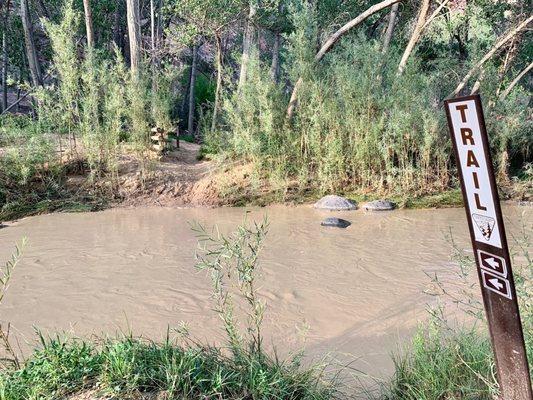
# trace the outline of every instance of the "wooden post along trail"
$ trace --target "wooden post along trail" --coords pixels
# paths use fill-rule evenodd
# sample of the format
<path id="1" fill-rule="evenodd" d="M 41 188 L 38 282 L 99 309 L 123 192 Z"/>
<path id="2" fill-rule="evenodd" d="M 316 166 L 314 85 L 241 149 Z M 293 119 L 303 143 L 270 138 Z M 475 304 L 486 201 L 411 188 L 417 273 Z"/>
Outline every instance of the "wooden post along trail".
<path id="1" fill-rule="evenodd" d="M 485 124 L 480 96 L 475 95 L 447 100 L 445 106 L 458 169 L 475 259 L 494 352 L 502 400 L 533 400 L 531 384 L 522 328 L 507 242 Z"/>

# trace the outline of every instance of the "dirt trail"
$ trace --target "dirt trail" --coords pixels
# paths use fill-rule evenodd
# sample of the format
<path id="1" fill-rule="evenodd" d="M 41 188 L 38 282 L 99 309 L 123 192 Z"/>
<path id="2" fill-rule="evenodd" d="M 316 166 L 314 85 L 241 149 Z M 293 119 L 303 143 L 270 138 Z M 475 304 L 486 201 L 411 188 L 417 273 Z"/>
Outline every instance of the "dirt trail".
<path id="1" fill-rule="evenodd" d="M 163 155 L 160 160 L 154 163 L 154 167 L 142 181 L 138 163 L 133 158 L 124 157 L 120 165 L 121 187 L 121 196 L 124 200 L 119 204 L 123 206 L 149 206 L 153 205 L 166 206 L 178 206 L 199 205 L 200 201 L 191 201 L 191 193 L 199 181 L 209 176 L 213 169 L 212 163 L 208 161 L 198 160 L 200 145 L 181 141 L 179 150 Z"/>

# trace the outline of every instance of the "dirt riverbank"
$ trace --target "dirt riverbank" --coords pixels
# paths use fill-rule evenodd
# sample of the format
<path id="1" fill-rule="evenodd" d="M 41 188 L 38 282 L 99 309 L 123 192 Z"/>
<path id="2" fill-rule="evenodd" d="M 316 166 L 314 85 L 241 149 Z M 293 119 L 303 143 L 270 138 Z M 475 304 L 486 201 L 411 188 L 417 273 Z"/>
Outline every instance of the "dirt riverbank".
<path id="1" fill-rule="evenodd" d="M 296 183 L 291 187 L 276 188 L 270 183 L 254 175 L 253 167 L 249 164 L 236 164 L 226 165 L 201 159 L 200 154 L 200 145 L 183 141 L 179 150 L 163 156 L 155 162 L 145 178 L 141 180 L 138 163 L 132 158 L 124 157 L 121 163 L 119 200 L 114 202 L 113 206 L 211 207 L 226 206 L 264 206 L 272 204 L 293 204 L 312 203 L 323 195 L 317 190 L 311 188 L 307 190 L 298 188 Z M 400 208 L 429 208 L 458 207 L 462 206 L 462 198 L 459 189 L 450 189 L 440 193 L 406 196 L 401 194 L 386 196 L 396 202 Z M 502 199 L 520 202 L 531 202 L 533 198 L 533 181 L 514 181 L 500 185 Z M 340 193 L 359 202 L 369 201 L 381 197 L 375 193 L 349 193 Z"/>

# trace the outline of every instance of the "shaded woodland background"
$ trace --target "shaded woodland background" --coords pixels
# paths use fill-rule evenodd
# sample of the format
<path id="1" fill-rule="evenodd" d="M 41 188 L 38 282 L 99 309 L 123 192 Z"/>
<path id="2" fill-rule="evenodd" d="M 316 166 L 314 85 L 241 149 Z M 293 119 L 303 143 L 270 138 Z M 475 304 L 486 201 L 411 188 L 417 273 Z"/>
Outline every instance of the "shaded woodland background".
<path id="1" fill-rule="evenodd" d="M 0 205 L 11 207 L 21 202 L 21 193 L 45 186 L 37 200 L 56 198 L 62 190 L 64 177 L 74 169 L 83 170 L 89 186 L 105 178 L 105 196 L 118 193 L 121 155 L 133 154 L 139 162 L 142 182 L 155 163 L 150 148 L 150 129 L 178 132 L 182 139 L 202 143 L 201 153 L 225 168 L 246 168 L 246 178 L 259 194 L 266 187 L 279 194 L 274 200 L 282 200 L 287 192 L 345 192 L 391 195 L 427 195 L 457 187 L 442 104 L 444 99 L 461 94 L 482 93 L 498 176 L 502 187 L 527 182 L 518 197 L 530 191 L 533 130 L 531 121 L 532 13 L 529 1 L 455 0 L 385 1 L 335 0 L 83 0 L 2 0 L 2 115 L 0 119 Z"/>

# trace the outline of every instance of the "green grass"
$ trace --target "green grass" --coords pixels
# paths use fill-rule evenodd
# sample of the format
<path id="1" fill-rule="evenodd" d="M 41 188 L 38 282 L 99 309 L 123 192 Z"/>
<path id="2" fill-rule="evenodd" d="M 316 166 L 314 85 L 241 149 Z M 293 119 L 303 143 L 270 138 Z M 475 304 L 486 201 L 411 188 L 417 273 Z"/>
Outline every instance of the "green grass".
<path id="1" fill-rule="evenodd" d="M 404 197 L 399 199 L 399 203 L 402 207 L 412 209 L 442 208 L 447 207 L 463 207 L 463 199 L 460 189 L 451 189 L 441 193 L 422 196 Z"/>
<path id="2" fill-rule="evenodd" d="M 189 134 L 185 134 L 187 135 L 180 135 L 178 139 L 189 143 L 196 143 L 196 140 L 193 135 Z"/>
<path id="3" fill-rule="evenodd" d="M 363 194 L 359 192 L 337 192 L 342 195 L 354 201 L 360 206 L 366 202 L 385 198 L 395 203 L 400 209 L 424 209 L 439 208 L 462 207 L 463 203 L 462 195 L 460 189 L 449 189 L 441 193 L 424 195 L 398 195 L 382 196 L 374 194 Z M 226 203 L 233 206 L 258 206 L 262 207 L 277 203 L 292 204 L 298 204 L 313 203 L 322 197 L 321 192 L 317 189 L 310 188 L 305 190 L 287 190 L 283 189 L 260 192 L 256 192 L 252 189 L 235 192 L 230 196 L 227 196 L 222 200 Z"/>
<path id="4" fill-rule="evenodd" d="M 85 201 L 73 199 L 60 199 L 45 199 L 34 202 L 29 199 L 20 199 L 4 204 L 0 209 L 0 221 L 6 221 L 13 220 L 29 216 L 57 212 L 90 212 L 99 210 L 105 207 L 105 200 L 91 200 Z"/>
<path id="5" fill-rule="evenodd" d="M 211 347 L 193 346 L 181 346 L 169 340 L 163 343 L 157 343 L 133 337 L 123 337 L 113 340 L 103 340 L 100 345 L 79 339 L 42 339 L 42 349 L 36 350 L 20 370 L 3 371 L 0 375 L 0 400 L 59 399 L 70 394 L 88 390 L 96 390 L 99 395 L 122 399 L 131 398 L 143 393 L 159 393 L 169 399 L 296 399 L 333 399 L 334 391 L 321 377 L 319 369 L 301 367 L 298 356 L 284 362 L 261 353 L 243 353 L 238 357 L 225 355 L 223 350 Z"/>
<path id="6" fill-rule="evenodd" d="M 433 324 L 425 328 L 420 328 L 406 351 L 394 358 L 395 368 L 395 375 L 385 390 L 382 399 L 391 400 L 434 400 L 438 399 L 455 400 L 492 400 L 493 396 L 497 393 L 492 352 L 489 339 L 474 328 L 459 328 L 455 330 L 448 330 L 444 327 Z"/>

